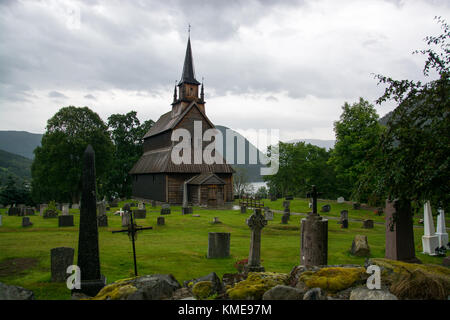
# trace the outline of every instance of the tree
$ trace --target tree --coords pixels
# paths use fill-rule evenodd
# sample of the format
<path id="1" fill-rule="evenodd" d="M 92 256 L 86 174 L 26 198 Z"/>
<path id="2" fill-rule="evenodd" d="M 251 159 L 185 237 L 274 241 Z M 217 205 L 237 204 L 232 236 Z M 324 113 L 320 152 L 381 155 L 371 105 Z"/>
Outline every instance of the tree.
<path id="1" fill-rule="evenodd" d="M 450 98 L 450 83 L 449 79 L 450 69 L 450 27 L 441 17 L 436 17 L 444 32 L 438 36 L 429 36 L 424 39 L 429 49 L 416 51 L 413 54 L 421 53 L 427 57 L 423 71 L 424 76 L 428 77 L 431 71 L 438 78 L 425 83 L 420 81 L 406 80 L 397 80 L 381 75 L 375 75 L 380 84 L 388 85 L 384 93 L 377 101 L 378 105 L 388 100 L 395 100 L 398 104 L 387 124 L 387 131 L 382 135 L 379 145 L 382 156 L 376 159 L 371 166 L 372 175 L 377 178 L 379 191 L 384 191 L 390 199 L 397 199 L 421 202 L 428 200 L 435 206 L 441 206 L 449 211 L 450 189 Z"/>
<path id="2" fill-rule="evenodd" d="M 52 200 L 75 203 L 79 201 L 81 189 L 81 175 L 83 154 L 87 146 L 91 144 L 95 151 L 97 185 L 99 194 L 103 195 L 104 184 L 109 172 L 112 157 L 113 147 L 106 125 L 97 114 L 87 107 L 80 107 L 68 106 L 60 109 L 47 123 L 46 131 L 42 138 L 41 146 L 34 150 L 35 158 L 32 165 L 32 188 L 33 198 L 37 203 Z"/>
<path id="3" fill-rule="evenodd" d="M 268 192 L 266 187 L 264 186 L 260 186 L 262 187 L 259 187 L 255 194 L 255 197 L 257 197 L 261 199 L 265 199 L 268 198 Z"/>
<path id="4" fill-rule="evenodd" d="M 146 133 L 153 125 L 155 121 L 147 120 L 142 125 L 137 117 L 136 111 L 131 111 L 126 114 L 113 114 L 108 119 L 108 125 L 114 146 L 113 161 L 111 171 L 108 177 L 106 189 L 106 193 L 109 198 L 120 197 L 130 197 L 132 192 L 132 183 L 130 175 L 128 173 L 142 154 L 143 138 Z"/>
<path id="5" fill-rule="evenodd" d="M 0 203 L 6 206 L 6 205 L 19 204 L 23 204 L 32 205 L 31 194 L 30 189 L 27 183 L 21 182 L 23 183 L 16 183 L 15 179 L 10 175 L 8 177 L 4 186 L 0 188 Z"/>
<path id="6" fill-rule="evenodd" d="M 240 168 L 234 167 L 235 172 L 233 175 L 233 182 L 234 194 L 239 196 L 238 197 L 240 198 L 247 193 L 252 192 L 252 186 L 249 181 L 248 178 L 245 168 Z"/>
<path id="7" fill-rule="evenodd" d="M 331 166 L 327 163 L 330 155 L 326 149 L 302 142 L 294 143 L 287 143 L 279 142 L 279 169 L 277 174 L 263 177 L 267 183 L 271 194 L 275 194 L 283 196 L 290 194 L 296 195 L 304 197 L 309 190 L 314 183 L 327 197 L 336 197 L 337 192 L 335 174 Z"/>
<path id="8" fill-rule="evenodd" d="M 378 121 L 378 115 L 373 105 L 361 97 L 359 102 L 351 105 L 345 102 L 342 108 L 343 111 L 339 121 L 334 122 L 334 129 L 336 137 L 336 142 L 330 158 L 329 163 L 334 166 L 337 178 L 341 187 L 342 195 L 346 198 L 352 197 L 359 201 L 366 202 L 371 191 L 359 186 L 359 181 L 365 176 L 367 169 L 372 157 L 376 156 L 378 143 L 382 128 Z"/>

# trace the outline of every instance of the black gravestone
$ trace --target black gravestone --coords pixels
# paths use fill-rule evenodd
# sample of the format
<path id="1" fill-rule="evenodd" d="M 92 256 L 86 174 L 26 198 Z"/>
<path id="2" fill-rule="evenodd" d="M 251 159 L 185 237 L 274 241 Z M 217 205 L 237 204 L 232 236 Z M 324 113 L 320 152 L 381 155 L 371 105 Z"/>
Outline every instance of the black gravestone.
<path id="1" fill-rule="evenodd" d="M 79 240 L 78 245 L 78 257 L 77 264 L 81 271 L 81 288 L 73 291 L 83 293 L 89 296 L 94 296 L 105 286 L 106 282 L 100 271 L 100 265 L 98 239 L 98 231 L 96 209 L 96 185 L 95 162 L 95 152 L 90 144 L 85 150 L 83 162 L 82 183 L 81 205 L 80 212 Z"/>
<path id="2" fill-rule="evenodd" d="M 51 282 L 62 282 L 66 281 L 66 280 L 69 275 L 70 274 L 66 273 L 68 267 L 73 264 L 74 252 L 74 248 L 64 247 L 60 247 L 51 249 Z"/>
<path id="3" fill-rule="evenodd" d="M 58 216 L 58 225 L 59 227 L 63 227 L 74 226 L 74 216 L 72 215 L 60 215 L 62 216 Z"/>

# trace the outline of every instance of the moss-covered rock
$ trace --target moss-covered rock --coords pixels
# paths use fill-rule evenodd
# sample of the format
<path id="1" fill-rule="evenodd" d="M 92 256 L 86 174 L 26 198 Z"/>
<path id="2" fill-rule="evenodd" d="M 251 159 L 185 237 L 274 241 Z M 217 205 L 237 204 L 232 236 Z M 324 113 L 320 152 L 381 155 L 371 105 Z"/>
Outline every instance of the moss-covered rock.
<path id="1" fill-rule="evenodd" d="M 212 295 L 213 291 L 213 283 L 210 281 L 202 281 L 195 283 L 195 284 L 192 288 L 192 292 L 195 298 L 200 299 L 205 299 Z"/>
<path id="2" fill-rule="evenodd" d="M 239 282 L 232 287 L 228 289 L 226 293 L 230 299 L 237 300 L 260 300 L 265 292 L 269 290 L 277 285 L 282 285 L 287 284 L 288 279 L 288 275 L 282 273 L 264 272 L 260 273 L 256 272 L 250 272 L 247 277 L 247 279 Z"/>
<path id="3" fill-rule="evenodd" d="M 301 274 L 299 281 L 304 282 L 308 288 L 320 288 L 328 292 L 333 293 L 349 288 L 362 281 L 365 277 L 365 269 L 361 267 L 353 268 L 331 267 L 323 268 L 317 271 L 306 271 Z"/>
<path id="4" fill-rule="evenodd" d="M 383 284 L 390 287 L 390 291 L 400 299 L 419 299 L 423 300 L 434 299 L 446 299 L 450 294 L 450 269 L 439 265 L 431 264 L 418 264 L 380 258 L 369 260 L 369 264 L 375 264 L 381 267 L 381 279 Z"/>

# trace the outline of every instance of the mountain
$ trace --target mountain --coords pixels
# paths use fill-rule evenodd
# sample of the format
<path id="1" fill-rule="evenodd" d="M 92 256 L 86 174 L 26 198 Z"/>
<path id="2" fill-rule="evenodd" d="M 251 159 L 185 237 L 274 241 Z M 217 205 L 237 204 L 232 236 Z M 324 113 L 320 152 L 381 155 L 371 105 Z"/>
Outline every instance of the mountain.
<path id="1" fill-rule="evenodd" d="M 35 158 L 33 152 L 36 147 L 41 145 L 42 134 L 37 134 L 31 133 L 24 131 L 0 131 L 0 149 L 15 154 L 20 155 L 29 159 Z"/>
<path id="2" fill-rule="evenodd" d="M 223 157 L 226 159 L 227 152 L 225 147 L 226 145 L 226 130 L 231 130 L 232 133 L 237 136 L 236 142 L 239 139 L 244 139 L 245 145 L 245 164 L 237 164 L 237 143 L 235 142 L 234 151 L 234 164 L 230 165 L 236 170 L 244 170 L 246 173 L 249 182 L 263 182 L 263 177 L 260 173 L 260 169 L 265 166 L 258 164 L 250 164 L 249 158 L 249 154 L 256 154 L 259 160 L 264 154 L 255 146 L 243 136 L 237 132 L 229 128 L 220 125 L 216 125 L 215 128 L 219 130 L 222 134 L 223 138 L 223 144 L 224 148 L 223 153 Z"/>
<path id="3" fill-rule="evenodd" d="M 296 139 L 292 140 L 286 141 L 286 143 L 292 143 L 305 142 L 305 144 L 309 144 L 317 146 L 321 148 L 325 148 L 327 150 L 334 148 L 335 140 L 329 140 L 311 139 Z"/>
<path id="4" fill-rule="evenodd" d="M 31 181 L 31 168 L 32 160 L 0 149 L 0 184 L 5 183 L 9 175 L 11 176 L 19 183 L 27 181 Z"/>

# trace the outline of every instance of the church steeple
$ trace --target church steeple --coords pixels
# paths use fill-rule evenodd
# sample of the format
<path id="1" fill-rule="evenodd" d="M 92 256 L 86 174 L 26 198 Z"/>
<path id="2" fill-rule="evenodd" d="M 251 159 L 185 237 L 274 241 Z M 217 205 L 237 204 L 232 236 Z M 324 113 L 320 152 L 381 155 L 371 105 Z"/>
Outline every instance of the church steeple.
<path id="1" fill-rule="evenodd" d="M 191 46 L 190 39 L 190 35 L 188 38 L 188 42 L 185 57 L 181 79 L 178 85 L 182 85 L 184 83 L 198 85 L 200 85 L 200 81 L 199 83 L 195 78 L 195 73 L 193 59 Z"/>
<path id="2" fill-rule="evenodd" d="M 195 101 L 200 110 L 204 113 L 204 108 L 205 104 L 204 99 L 203 85 L 201 89 L 202 90 L 201 94 L 199 91 L 201 83 L 195 78 L 195 72 L 192 52 L 190 38 L 190 31 L 189 33 L 188 40 L 182 73 L 181 80 L 177 83 L 178 89 L 178 98 L 175 90 L 174 95 L 174 100 L 172 104 L 172 112 L 174 116 L 179 114 L 193 101 Z M 199 93 L 201 95 L 199 98 Z"/>

